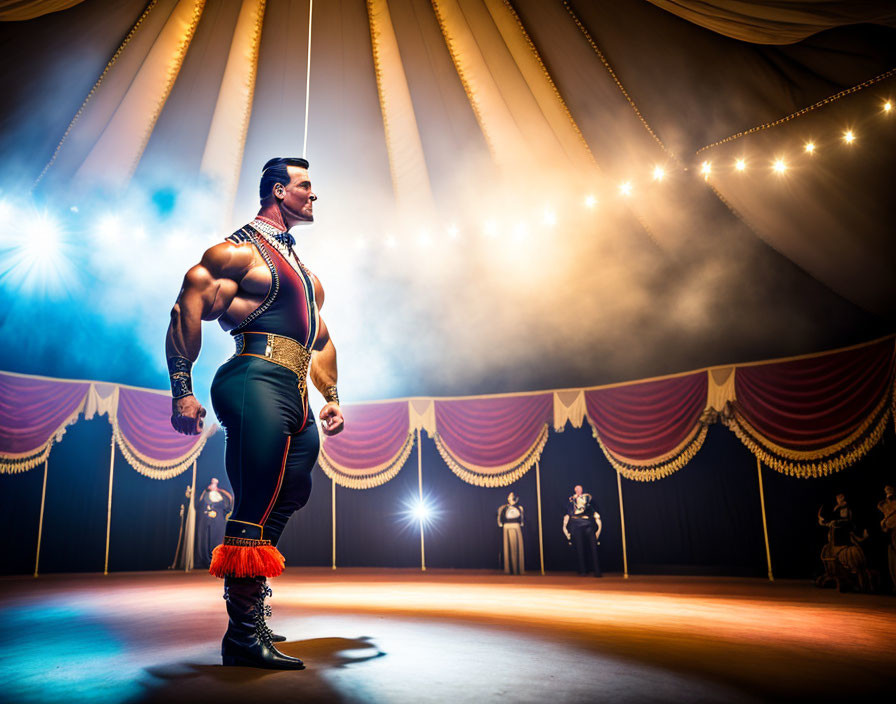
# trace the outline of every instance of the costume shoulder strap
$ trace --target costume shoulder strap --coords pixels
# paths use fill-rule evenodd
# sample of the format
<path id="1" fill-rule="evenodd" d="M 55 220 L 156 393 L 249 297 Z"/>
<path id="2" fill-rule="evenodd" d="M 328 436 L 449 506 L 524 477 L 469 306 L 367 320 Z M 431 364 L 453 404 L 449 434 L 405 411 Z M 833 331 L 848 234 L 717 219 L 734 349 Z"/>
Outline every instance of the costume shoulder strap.
<path id="1" fill-rule="evenodd" d="M 248 231 L 248 226 L 244 226 L 232 234 L 225 238 L 225 241 L 229 241 L 235 244 L 240 244 L 252 241 L 251 235 Z"/>

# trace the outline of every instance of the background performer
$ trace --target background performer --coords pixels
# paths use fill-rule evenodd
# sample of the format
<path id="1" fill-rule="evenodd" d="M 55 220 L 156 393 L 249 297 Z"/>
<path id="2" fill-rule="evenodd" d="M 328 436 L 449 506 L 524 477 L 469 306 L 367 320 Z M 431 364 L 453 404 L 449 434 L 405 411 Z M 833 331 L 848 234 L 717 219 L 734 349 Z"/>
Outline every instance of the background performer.
<path id="1" fill-rule="evenodd" d="M 499 508 L 497 518 L 498 524 L 503 530 L 503 538 L 504 572 L 510 574 L 523 574 L 525 570 L 524 548 L 521 529 L 524 524 L 524 509 L 519 503 L 518 497 L 514 492 L 510 492 L 507 497 L 507 503 Z"/>
<path id="2" fill-rule="evenodd" d="M 574 489 L 574 494 L 569 497 L 566 514 L 563 520 L 563 530 L 566 537 L 575 547 L 578 561 L 578 574 L 583 575 L 587 574 L 587 569 L 585 553 L 590 552 L 595 577 L 602 577 L 599 565 L 597 547 L 602 527 L 600 516 L 593 505 L 591 494 L 584 493 L 582 485 L 576 485 Z"/>

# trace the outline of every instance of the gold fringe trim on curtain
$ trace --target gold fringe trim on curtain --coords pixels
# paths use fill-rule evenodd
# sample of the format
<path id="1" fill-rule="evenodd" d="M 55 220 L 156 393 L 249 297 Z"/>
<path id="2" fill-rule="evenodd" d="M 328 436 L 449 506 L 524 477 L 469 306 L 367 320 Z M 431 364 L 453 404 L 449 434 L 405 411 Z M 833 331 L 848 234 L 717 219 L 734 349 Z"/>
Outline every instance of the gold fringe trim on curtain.
<path id="1" fill-rule="evenodd" d="M 64 143 L 67 139 L 75 125 L 82 115 L 88 103 L 102 84 L 106 76 L 152 10 L 157 4 L 158 0 L 150 0 L 141 15 L 133 26 L 107 64 L 97 80 L 94 84 L 65 131 L 49 161 L 45 166 L 32 185 L 32 189 L 40 182 L 55 162 Z"/>
<path id="2" fill-rule="evenodd" d="M 802 462 L 823 459 L 835 454 L 844 448 L 855 443 L 867 433 L 868 429 L 883 410 L 887 408 L 889 394 L 885 394 L 881 400 L 855 430 L 842 440 L 828 446 L 812 450 L 795 450 L 778 444 L 766 437 L 748 422 L 743 415 L 737 409 L 736 404 L 728 420 L 729 425 L 735 423 L 745 433 L 768 451 L 782 458 L 798 462 Z"/>
<path id="3" fill-rule="evenodd" d="M 494 487 L 506 486 L 520 479 L 539 460 L 548 438 L 549 424 L 544 424 L 543 428 L 533 444 L 519 460 L 496 467 L 487 467 L 469 464 L 465 463 L 454 455 L 445 444 L 438 433 L 433 435 L 433 439 L 442 457 L 451 470 L 464 481 L 475 486 Z"/>
<path id="4" fill-rule="evenodd" d="M 635 460 L 615 454 L 605 445 L 596 429 L 592 424 L 593 434 L 604 454 L 610 463 L 620 474 L 628 479 L 645 482 L 658 480 L 667 477 L 685 466 L 696 454 L 704 443 L 708 430 L 708 425 L 701 422 L 695 426 L 693 430 L 686 439 L 671 451 L 650 460 Z"/>
<path id="5" fill-rule="evenodd" d="M 362 475 L 352 474 L 353 470 L 341 466 L 329 459 L 322 446 L 318 462 L 326 475 L 337 484 L 346 488 L 357 489 L 368 489 L 383 485 L 395 477 L 407 461 L 415 442 L 415 433 L 411 430 L 400 450 L 393 458 L 375 467 L 367 469 Z"/>
<path id="6" fill-rule="evenodd" d="M 46 461 L 54 443 L 60 441 L 65 433 L 68 426 L 74 424 L 85 408 L 88 396 L 89 387 L 82 400 L 76 408 L 56 429 L 42 446 L 26 453 L 10 453 L 0 452 L 0 474 L 15 474 L 25 472 Z"/>
<path id="7" fill-rule="evenodd" d="M 780 473 L 802 478 L 815 478 L 828 475 L 851 466 L 863 457 L 880 441 L 891 413 L 886 397 L 860 426 L 866 433 L 863 438 L 854 431 L 846 440 L 827 447 L 808 452 L 787 451 L 786 455 L 775 454 L 763 445 L 781 448 L 757 434 L 755 436 L 748 431 L 756 432 L 737 414 L 727 422 L 728 426 L 751 452 L 765 464 Z M 793 456 L 800 455 L 800 459 Z"/>
<path id="8" fill-rule="evenodd" d="M 197 458 L 203 449 L 209 435 L 213 433 L 213 429 L 201 435 L 195 446 L 187 453 L 171 460 L 163 461 L 155 460 L 138 451 L 130 445 L 121 432 L 116 418 L 112 420 L 113 430 L 113 440 L 118 446 L 127 462 L 139 473 L 152 479 L 165 480 L 173 478 L 185 472 Z"/>

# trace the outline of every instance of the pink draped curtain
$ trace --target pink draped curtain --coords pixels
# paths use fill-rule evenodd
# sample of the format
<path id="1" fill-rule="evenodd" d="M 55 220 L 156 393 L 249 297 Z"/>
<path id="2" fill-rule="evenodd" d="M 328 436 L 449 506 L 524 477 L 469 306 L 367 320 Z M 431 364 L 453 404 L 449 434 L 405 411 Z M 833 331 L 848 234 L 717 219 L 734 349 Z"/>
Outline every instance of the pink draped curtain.
<path id="1" fill-rule="evenodd" d="M 208 432 L 194 436 L 183 435 L 174 431 L 170 423 L 171 409 L 171 397 L 151 391 L 120 387 L 117 411 L 113 420 L 113 432 L 125 458 L 139 472 L 153 478 L 166 479 L 180 474 L 196 459 L 204 446 Z M 215 426 L 209 425 L 209 432 Z"/>
<path id="2" fill-rule="evenodd" d="M 346 423 L 345 430 L 337 436 L 324 437 L 319 462 L 326 474 L 338 484 L 349 488 L 362 489 L 381 485 L 396 476 L 407 459 L 414 445 L 414 432 L 410 425 L 408 401 L 397 401 L 356 405 L 349 405 L 344 408 Z"/>
<path id="3" fill-rule="evenodd" d="M 84 406 L 90 384 L 86 382 L 73 382 L 0 374 L 0 472 L 21 472 L 31 468 L 46 459 L 54 441 L 60 439 L 67 425 L 76 421 Z"/>

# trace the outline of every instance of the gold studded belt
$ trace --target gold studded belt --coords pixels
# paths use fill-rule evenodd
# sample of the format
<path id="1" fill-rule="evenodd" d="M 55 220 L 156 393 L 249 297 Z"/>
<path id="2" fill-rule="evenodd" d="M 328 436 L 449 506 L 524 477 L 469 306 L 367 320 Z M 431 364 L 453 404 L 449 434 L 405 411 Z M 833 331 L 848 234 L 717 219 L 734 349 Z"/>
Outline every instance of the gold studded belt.
<path id="1" fill-rule="evenodd" d="M 304 398 L 307 388 L 307 378 L 311 356 L 311 351 L 293 339 L 271 333 L 250 332 L 235 334 L 234 339 L 236 346 L 235 356 L 253 356 L 262 358 L 291 370 L 297 375 L 299 388 Z"/>

